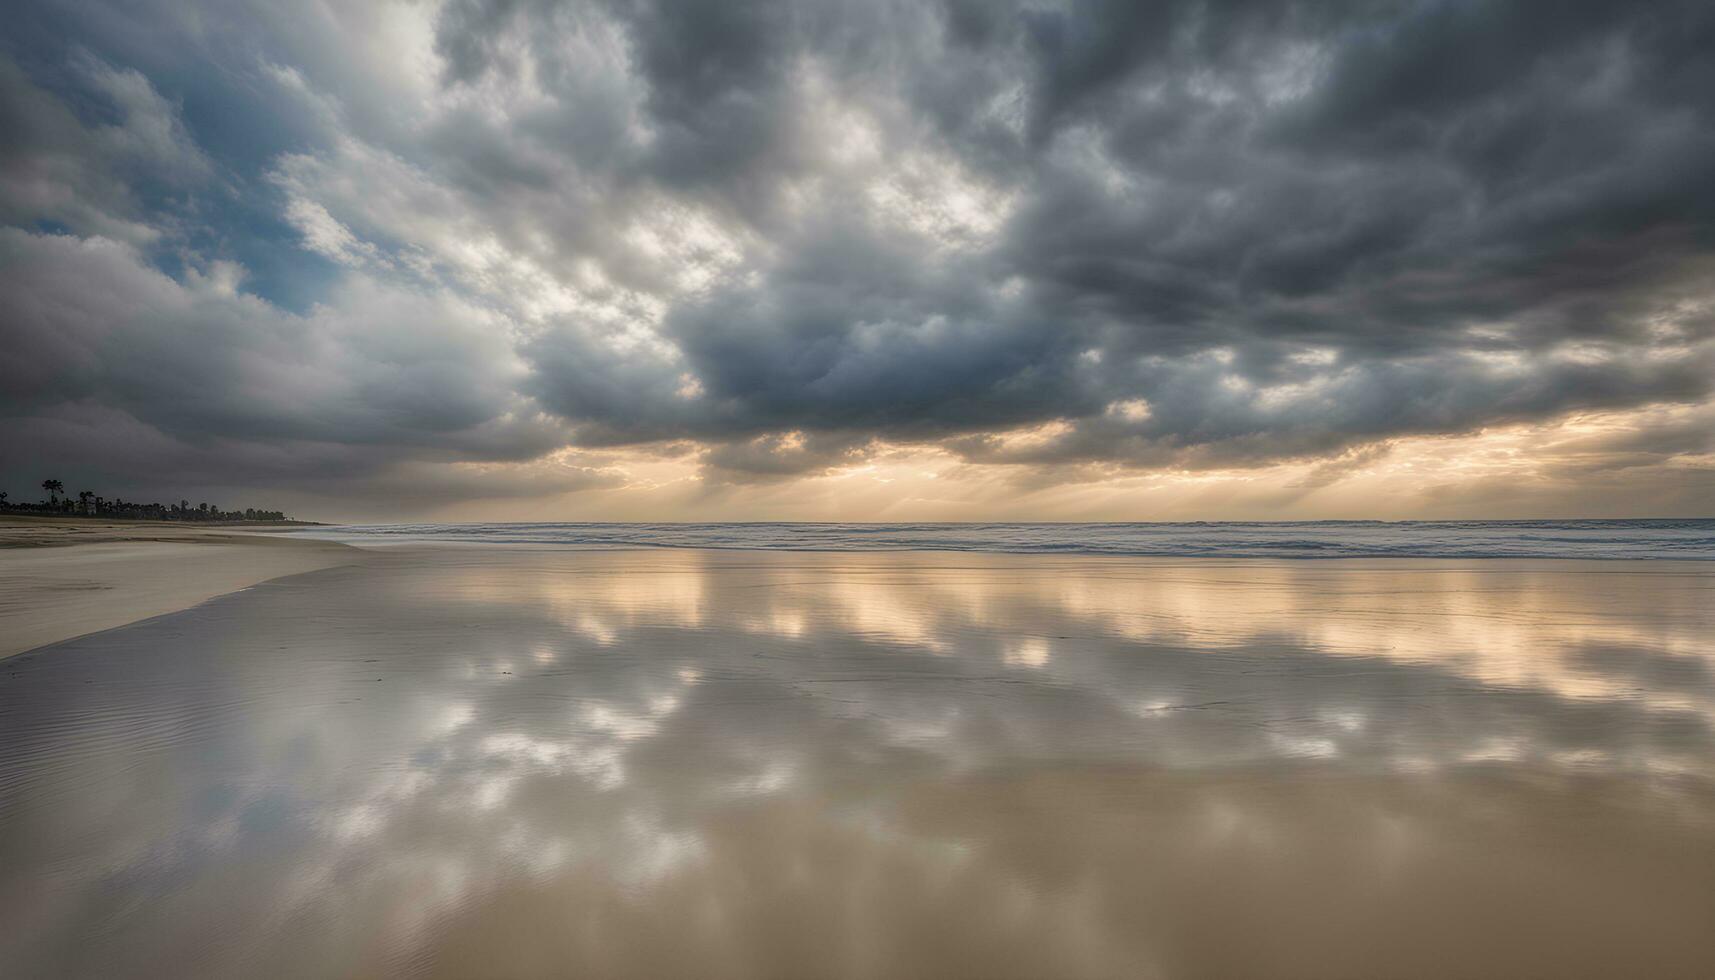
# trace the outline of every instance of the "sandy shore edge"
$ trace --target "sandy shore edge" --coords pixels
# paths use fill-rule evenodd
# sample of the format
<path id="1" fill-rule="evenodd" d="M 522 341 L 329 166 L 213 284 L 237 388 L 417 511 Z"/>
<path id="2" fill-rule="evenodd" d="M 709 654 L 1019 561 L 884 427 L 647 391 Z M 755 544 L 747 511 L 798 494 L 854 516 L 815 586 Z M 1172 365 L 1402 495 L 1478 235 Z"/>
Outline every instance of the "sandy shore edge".
<path id="1" fill-rule="evenodd" d="M 346 545 L 229 528 L 209 529 L 167 524 L 0 518 L 0 660 L 62 641 L 195 606 L 207 600 L 276 578 L 357 562 L 364 552 Z"/>

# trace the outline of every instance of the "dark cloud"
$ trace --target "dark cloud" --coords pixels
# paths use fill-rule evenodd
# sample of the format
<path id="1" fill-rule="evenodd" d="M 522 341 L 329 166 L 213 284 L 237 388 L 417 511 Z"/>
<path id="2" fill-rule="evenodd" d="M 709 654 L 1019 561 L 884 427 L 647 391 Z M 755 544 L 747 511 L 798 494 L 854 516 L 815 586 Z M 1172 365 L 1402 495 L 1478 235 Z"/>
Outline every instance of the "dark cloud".
<path id="1" fill-rule="evenodd" d="M 864 434 L 815 433 L 808 436 L 795 432 L 760 436 L 754 439 L 715 446 L 701 458 L 705 479 L 729 483 L 764 483 L 824 473 L 836 467 L 865 461 L 873 455 L 875 448 L 870 438 Z"/>
<path id="2" fill-rule="evenodd" d="M 9 470 L 42 428 L 97 412 L 266 484 L 293 468 L 363 482 L 421 465 L 529 461 L 561 448 L 700 443 L 705 478 L 719 483 L 787 479 L 861 461 L 884 442 L 941 446 L 973 464 L 1038 468 L 1037 481 L 1134 468 L 1260 466 L 1284 459 L 1325 461 L 1297 486 L 1310 490 L 1382 457 L 1393 439 L 1552 419 L 1573 411 L 1707 403 L 1715 391 L 1715 67 L 1715 10 L 1700 2 L 1579 2 L 1545 7 L 1469 2 L 857 3 L 455 0 L 308 12 L 268 5 L 31 11 L 0 55 L 0 245 L 0 365 Z M 1702 431 L 1646 431 L 1625 452 L 1647 469 L 1708 452 Z"/>

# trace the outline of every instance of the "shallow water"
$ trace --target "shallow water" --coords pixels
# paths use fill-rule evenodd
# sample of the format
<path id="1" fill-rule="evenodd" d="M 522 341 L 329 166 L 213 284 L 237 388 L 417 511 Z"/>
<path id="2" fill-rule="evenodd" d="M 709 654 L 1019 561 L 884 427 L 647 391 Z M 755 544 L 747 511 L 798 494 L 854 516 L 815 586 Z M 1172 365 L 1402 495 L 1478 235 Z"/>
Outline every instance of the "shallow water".
<path id="1" fill-rule="evenodd" d="M 1323 563 L 964 554 L 562 550 L 475 546 L 394 548 L 361 565 L 281 580 L 174 615 L 49 648 L 0 664 L 0 976 L 1507 976 L 1715 976 L 1715 567 L 1701 563 L 1375 560 Z"/>

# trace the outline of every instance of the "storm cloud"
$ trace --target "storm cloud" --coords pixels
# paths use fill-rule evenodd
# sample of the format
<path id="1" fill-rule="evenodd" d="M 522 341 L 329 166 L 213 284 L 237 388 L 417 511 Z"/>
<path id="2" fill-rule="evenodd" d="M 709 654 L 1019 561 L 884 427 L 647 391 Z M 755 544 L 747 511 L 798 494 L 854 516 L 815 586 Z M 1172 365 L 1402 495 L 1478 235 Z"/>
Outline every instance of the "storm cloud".
<path id="1" fill-rule="evenodd" d="M 316 493 L 410 504 L 659 485 L 616 460 L 679 461 L 704 491 L 815 479 L 902 453 L 933 454 L 967 477 L 1035 488 L 1174 473 L 1299 467 L 1282 492 L 1312 494 L 1395 454 L 1401 440 L 1471 437 L 1596 413 L 1632 421 L 1574 441 L 1587 451 L 1547 464 L 1555 478 L 1626 498 L 1647 481 L 1652 508 L 1691 511 L 1710 484 L 1715 338 L 1715 8 L 1700 2 L 996 2 L 447 0 L 440 3 L 38 3 L 14 14 L 0 58 L 0 481 L 30 486 L 46 467 L 130 487 Z"/>

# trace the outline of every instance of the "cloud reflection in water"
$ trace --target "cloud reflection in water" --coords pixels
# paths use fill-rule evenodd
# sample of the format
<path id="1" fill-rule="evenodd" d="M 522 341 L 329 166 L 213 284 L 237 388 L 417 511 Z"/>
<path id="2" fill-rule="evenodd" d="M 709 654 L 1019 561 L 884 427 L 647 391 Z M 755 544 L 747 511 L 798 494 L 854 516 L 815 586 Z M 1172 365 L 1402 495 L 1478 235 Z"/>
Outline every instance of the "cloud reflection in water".
<path id="1" fill-rule="evenodd" d="M 1446 971 L 1695 974 L 1715 963 L 1704 926 L 1715 919 L 1715 732 L 1715 569 L 1670 563 L 1177 561 L 909 553 L 863 555 L 424 548 L 385 553 L 367 565 L 297 578 L 11 662 L 0 695 L 0 908 L 0 959 L 22 973 L 543 975 L 1247 975 L 1445 975 Z"/>

